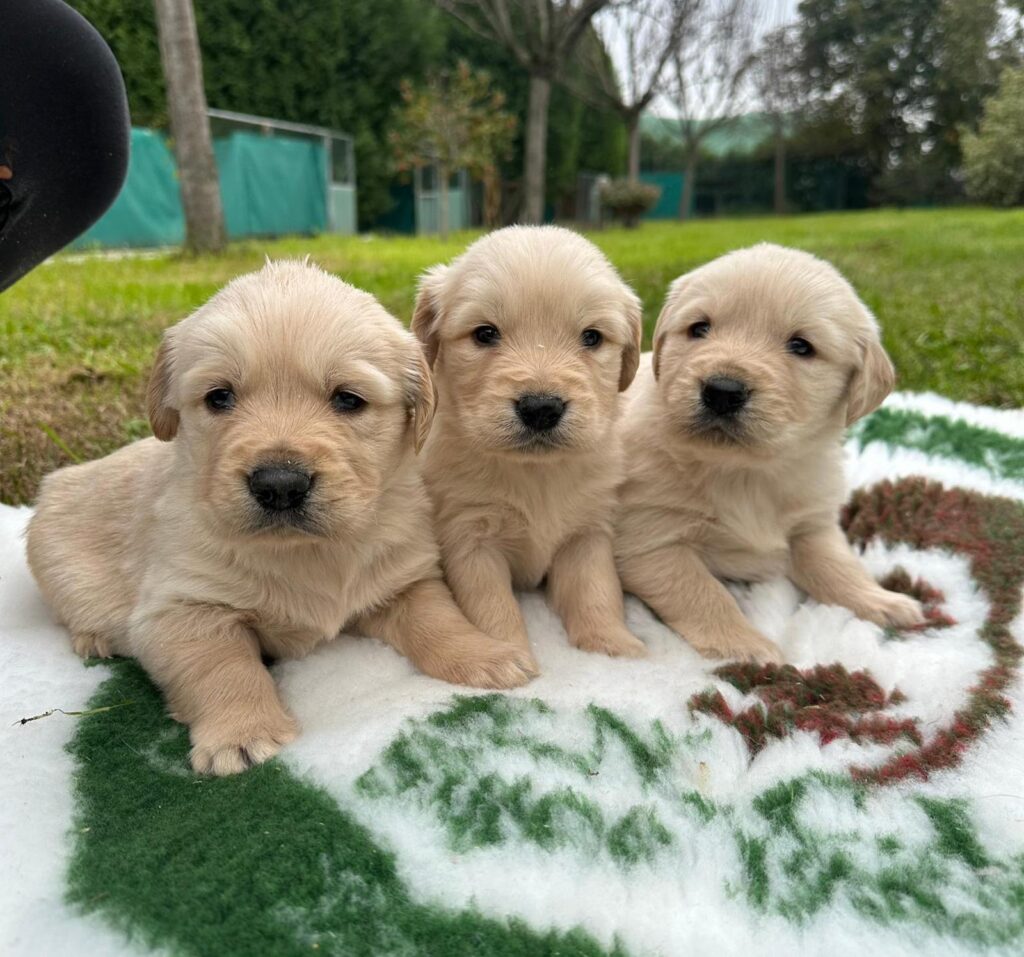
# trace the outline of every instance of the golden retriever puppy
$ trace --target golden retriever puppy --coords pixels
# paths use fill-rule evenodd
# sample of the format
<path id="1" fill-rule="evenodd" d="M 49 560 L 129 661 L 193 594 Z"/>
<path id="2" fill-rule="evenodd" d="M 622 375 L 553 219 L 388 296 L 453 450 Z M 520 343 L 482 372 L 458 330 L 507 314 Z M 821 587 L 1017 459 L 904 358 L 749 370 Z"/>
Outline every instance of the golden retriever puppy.
<path id="1" fill-rule="evenodd" d="M 488 634 L 527 650 L 530 643 L 512 587 L 537 588 L 546 577 L 549 598 L 576 648 L 614 655 L 643 655 L 645 648 L 624 626 L 622 588 L 615 569 L 612 541 L 615 489 L 622 476 L 616 425 L 621 393 L 632 381 L 639 358 L 641 315 L 640 302 L 594 245 L 571 231 L 553 227 L 509 227 L 478 240 L 449 266 L 437 266 L 422 277 L 412 327 L 425 345 L 439 393 L 435 425 L 425 449 L 424 475 L 432 497 L 444 571 L 456 599 L 472 623 Z"/>
<path id="2" fill-rule="evenodd" d="M 229 774 L 269 758 L 298 732 L 261 658 L 295 658 L 347 628 L 387 641 L 427 674 L 446 680 L 496 689 L 520 685 L 532 675 L 529 657 L 520 650 L 486 636 L 466 622 L 442 581 L 430 507 L 413 455 L 427 435 L 434 409 L 434 388 L 420 345 L 373 297 L 309 265 L 282 261 L 237 279 L 165 335 L 149 385 L 148 410 L 155 438 L 141 440 L 101 460 L 59 470 L 45 480 L 28 532 L 28 556 L 33 573 L 82 656 L 134 655 L 164 692 L 173 717 L 189 726 L 196 771 Z"/>
<path id="3" fill-rule="evenodd" d="M 625 589 L 641 598 L 668 624 L 704 655 L 780 661 L 780 649 L 751 626 L 720 579 L 753 581 L 785 574 L 817 601 L 848 607 L 858 616 L 884 626 L 909 627 L 924 622 L 918 602 L 878 586 L 855 557 L 837 522 L 843 499 L 842 440 L 845 427 L 877 407 L 894 386 L 894 369 L 880 342 L 877 321 L 834 267 L 804 252 L 763 244 L 730 253 L 674 281 L 655 328 L 653 362 L 645 362 L 628 396 L 622 424 L 628 475 L 622 487 L 616 542 L 617 560 Z"/>

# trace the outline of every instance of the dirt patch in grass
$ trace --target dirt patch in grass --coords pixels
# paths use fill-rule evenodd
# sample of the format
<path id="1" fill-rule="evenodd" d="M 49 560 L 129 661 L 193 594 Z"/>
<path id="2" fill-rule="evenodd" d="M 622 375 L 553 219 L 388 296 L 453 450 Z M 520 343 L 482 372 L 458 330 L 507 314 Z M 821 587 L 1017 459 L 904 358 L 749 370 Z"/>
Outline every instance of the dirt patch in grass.
<path id="1" fill-rule="evenodd" d="M 103 456 L 132 440 L 150 434 L 145 415 L 145 376 L 119 377 L 82 368 L 59 371 L 43 367 L 7 381 L 0 403 L 0 501 L 15 504 L 30 503 L 34 498 L 41 478 L 54 468 Z"/>

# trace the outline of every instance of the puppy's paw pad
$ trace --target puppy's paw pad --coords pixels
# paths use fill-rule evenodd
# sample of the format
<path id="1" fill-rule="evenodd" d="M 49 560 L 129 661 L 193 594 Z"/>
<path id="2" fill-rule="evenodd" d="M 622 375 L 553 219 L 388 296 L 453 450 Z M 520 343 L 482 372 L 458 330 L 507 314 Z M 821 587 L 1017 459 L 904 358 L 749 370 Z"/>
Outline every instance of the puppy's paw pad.
<path id="1" fill-rule="evenodd" d="M 602 633 L 590 633 L 580 636 L 575 636 L 573 643 L 576 648 L 586 652 L 603 654 L 613 657 L 620 657 L 637 658 L 646 657 L 648 650 L 645 644 L 623 628 L 614 632 Z"/>
<path id="2" fill-rule="evenodd" d="M 71 635 L 71 641 L 74 652 L 83 658 L 111 658 L 114 654 L 110 640 L 105 636 L 89 632 L 78 632 Z"/>
<path id="3" fill-rule="evenodd" d="M 221 726 L 195 725 L 192 729 L 193 746 L 190 755 L 192 767 L 197 773 L 221 776 L 236 774 L 268 760 L 279 752 L 282 747 L 294 739 L 298 732 L 298 725 L 287 713 L 262 723 L 250 721 L 245 728 L 232 727 L 232 722 L 226 722 Z"/>

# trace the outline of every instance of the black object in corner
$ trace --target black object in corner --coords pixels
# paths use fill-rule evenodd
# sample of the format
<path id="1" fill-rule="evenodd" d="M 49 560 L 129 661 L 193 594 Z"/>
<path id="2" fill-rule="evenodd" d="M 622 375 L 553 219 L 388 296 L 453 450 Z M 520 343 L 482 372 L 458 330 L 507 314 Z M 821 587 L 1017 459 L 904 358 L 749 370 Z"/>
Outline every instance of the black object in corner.
<path id="1" fill-rule="evenodd" d="M 127 172 L 130 137 L 130 121 L 124 85 L 117 62 L 103 39 L 83 17 L 59 0 L 0 0 L 0 291 L 6 289 L 51 254 L 64 247 L 97 220 L 116 198 Z"/>

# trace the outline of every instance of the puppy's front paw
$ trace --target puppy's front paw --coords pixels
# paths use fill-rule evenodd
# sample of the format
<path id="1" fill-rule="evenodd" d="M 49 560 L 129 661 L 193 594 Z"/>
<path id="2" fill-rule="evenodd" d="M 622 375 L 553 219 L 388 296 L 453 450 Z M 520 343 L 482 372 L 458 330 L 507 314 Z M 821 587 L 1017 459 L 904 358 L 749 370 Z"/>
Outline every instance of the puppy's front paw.
<path id="1" fill-rule="evenodd" d="M 264 762 L 278 753 L 283 746 L 293 740 L 298 732 L 298 723 L 279 706 L 276 714 L 271 711 L 267 713 L 251 712 L 242 716 L 222 716 L 218 718 L 201 719 L 190 727 L 192 746 L 190 756 L 193 769 L 198 773 L 221 776 L 239 773 L 251 767 Z"/>
<path id="2" fill-rule="evenodd" d="M 487 689 L 505 689 L 522 686 L 539 675 L 539 666 L 529 649 L 513 643 L 479 635 L 468 636 L 454 648 L 446 648 L 443 655 L 435 655 L 430 660 L 418 662 L 422 670 L 431 676 L 452 683 Z"/>
<path id="3" fill-rule="evenodd" d="M 71 641 L 74 652 L 83 658 L 111 658 L 114 653 L 110 640 L 105 636 L 90 632 L 74 632 L 71 636 Z"/>
<path id="4" fill-rule="evenodd" d="M 860 607 L 853 609 L 859 617 L 872 622 L 884 628 L 908 629 L 925 625 L 927 620 L 920 602 L 904 594 L 889 591 L 879 587 Z"/>
<path id="5" fill-rule="evenodd" d="M 781 664 L 785 661 L 782 652 L 778 645 L 754 630 L 750 629 L 716 636 L 696 634 L 688 634 L 683 637 L 702 655 L 712 658 L 729 659 L 760 664 L 775 663 Z"/>
<path id="6" fill-rule="evenodd" d="M 602 631 L 593 631 L 578 635 L 572 635 L 571 639 L 574 646 L 583 651 L 603 654 L 614 657 L 623 657 L 638 658 L 647 656 L 647 647 L 623 626 Z"/>

